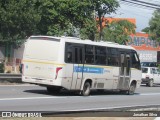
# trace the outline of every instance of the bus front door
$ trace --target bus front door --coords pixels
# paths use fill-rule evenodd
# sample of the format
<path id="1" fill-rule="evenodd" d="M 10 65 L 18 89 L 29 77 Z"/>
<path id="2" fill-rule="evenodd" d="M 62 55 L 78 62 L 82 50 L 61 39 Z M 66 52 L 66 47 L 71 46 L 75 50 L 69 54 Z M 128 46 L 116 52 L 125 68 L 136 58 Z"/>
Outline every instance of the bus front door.
<path id="1" fill-rule="evenodd" d="M 119 80 L 118 89 L 123 90 L 128 90 L 129 89 L 130 79 L 130 68 L 131 70 L 130 66 L 131 62 L 130 54 L 128 53 L 121 53 L 120 56 L 120 75 Z"/>
<path id="2" fill-rule="evenodd" d="M 84 61 L 84 47 L 79 45 L 80 46 L 74 46 L 73 51 L 74 56 L 73 60 L 74 58 L 73 71 L 72 80 L 71 89 L 75 90 L 79 90 L 81 86 L 83 77 L 83 73 L 84 63 L 83 65 Z"/>

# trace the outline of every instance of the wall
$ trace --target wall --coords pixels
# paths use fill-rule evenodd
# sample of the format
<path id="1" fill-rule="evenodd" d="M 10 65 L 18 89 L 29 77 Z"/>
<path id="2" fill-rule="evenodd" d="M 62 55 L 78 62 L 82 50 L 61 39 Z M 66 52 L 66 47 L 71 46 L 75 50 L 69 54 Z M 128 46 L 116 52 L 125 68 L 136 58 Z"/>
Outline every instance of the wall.
<path id="1" fill-rule="evenodd" d="M 14 58 L 21 59 L 22 59 L 24 50 L 24 44 L 22 44 L 18 49 L 14 49 Z"/>
<path id="2" fill-rule="evenodd" d="M 149 51 L 145 50 L 146 51 L 141 50 L 137 50 L 137 52 L 139 55 L 140 61 L 143 62 L 157 62 L 157 51 L 153 51 L 147 50 Z"/>

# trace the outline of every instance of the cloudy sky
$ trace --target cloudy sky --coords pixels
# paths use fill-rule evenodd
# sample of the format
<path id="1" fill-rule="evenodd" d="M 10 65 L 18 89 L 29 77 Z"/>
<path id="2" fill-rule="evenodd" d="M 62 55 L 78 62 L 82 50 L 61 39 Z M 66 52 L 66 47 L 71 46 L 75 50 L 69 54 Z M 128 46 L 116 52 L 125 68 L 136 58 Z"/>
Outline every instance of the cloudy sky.
<path id="1" fill-rule="evenodd" d="M 153 13 L 155 9 L 150 8 L 136 5 L 131 4 L 127 3 L 121 1 L 120 3 L 120 7 L 117 12 L 117 14 L 111 14 L 110 17 L 128 18 L 136 18 L 136 24 L 137 28 L 136 30 L 137 32 L 141 32 L 141 30 L 148 26 L 148 23 L 152 16 L 152 12 Z M 160 0 L 159 1 L 157 0 L 142 0 L 140 1 L 150 2 L 155 4 L 159 4 L 156 2 L 158 1 L 160 5 Z"/>

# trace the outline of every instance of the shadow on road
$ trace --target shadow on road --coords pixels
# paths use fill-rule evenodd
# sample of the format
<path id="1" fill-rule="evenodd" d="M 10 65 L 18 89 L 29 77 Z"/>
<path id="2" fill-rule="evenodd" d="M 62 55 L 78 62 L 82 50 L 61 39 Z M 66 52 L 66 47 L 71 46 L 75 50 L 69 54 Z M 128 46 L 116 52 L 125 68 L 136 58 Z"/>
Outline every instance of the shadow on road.
<path id="1" fill-rule="evenodd" d="M 58 93 L 50 93 L 46 91 L 48 90 L 42 90 L 36 89 L 38 90 L 33 89 L 35 90 L 26 90 L 22 92 L 24 92 L 38 94 L 46 95 L 61 96 L 81 96 L 79 93 L 79 92 L 72 91 L 62 90 Z M 96 96 L 100 95 L 98 96 L 105 95 L 124 95 L 124 96 L 128 94 L 124 93 L 122 93 L 118 91 L 108 91 L 104 90 L 96 91 L 98 90 L 95 90 L 91 91 L 90 95 L 92 96 Z M 139 95 L 139 93 L 135 93 L 134 95 Z"/>

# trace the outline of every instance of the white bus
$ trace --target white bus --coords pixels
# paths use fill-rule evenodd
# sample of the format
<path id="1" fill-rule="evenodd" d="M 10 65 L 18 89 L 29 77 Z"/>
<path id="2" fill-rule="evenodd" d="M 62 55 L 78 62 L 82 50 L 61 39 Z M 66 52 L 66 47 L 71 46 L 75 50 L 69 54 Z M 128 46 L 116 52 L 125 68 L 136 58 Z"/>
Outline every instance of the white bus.
<path id="1" fill-rule="evenodd" d="M 109 42 L 95 42 L 88 40 L 81 40 L 77 38 L 67 37 L 62 37 L 40 36 L 31 36 L 27 41 L 23 57 L 22 64 L 22 81 L 29 83 L 36 84 L 47 87 L 48 92 L 57 92 L 64 88 L 70 90 L 79 91 L 80 94 L 86 96 L 90 94 L 90 91 L 94 89 L 99 90 L 115 90 L 122 91 L 129 94 L 134 94 L 136 88 L 140 87 L 141 81 L 141 73 L 140 62 L 136 51 L 132 47 Z"/>

